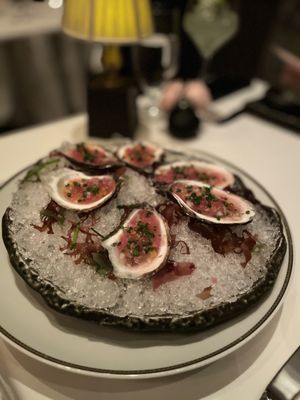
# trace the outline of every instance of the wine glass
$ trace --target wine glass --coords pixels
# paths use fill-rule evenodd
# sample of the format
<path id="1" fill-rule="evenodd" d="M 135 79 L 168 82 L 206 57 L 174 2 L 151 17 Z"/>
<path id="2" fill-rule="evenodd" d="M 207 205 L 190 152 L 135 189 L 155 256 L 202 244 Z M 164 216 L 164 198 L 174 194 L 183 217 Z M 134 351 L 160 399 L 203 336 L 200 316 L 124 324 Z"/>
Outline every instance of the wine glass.
<path id="1" fill-rule="evenodd" d="M 154 33 L 149 37 L 140 41 L 133 51 L 136 74 L 143 93 L 143 107 L 145 117 L 151 119 L 159 119 L 163 112 L 160 107 L 161 94 L 165 83 L 176 75 L 178 69 L 179 55 L 179 31 L 180 21 L 179 10 L 174 8 L 164 7 L 163 2 L 157 3 L 154 2 L 152 10 L 154 25 Z"/>
<path id="2" fill-rule="evenodd" d="M 207 75 L 210 63 L 213 57 L 218 50 L 236 34 L 239 24 L 239 19 L 237 13 L 232 9 L 228 0 L 200 0 L 191 2 L 189 7 L 186 12 L 183 21 L 183 27 L 199 50 L 203 58 L 202 67 L 200 72 L 200 76 L 203 80 L 207 80 Z"/>

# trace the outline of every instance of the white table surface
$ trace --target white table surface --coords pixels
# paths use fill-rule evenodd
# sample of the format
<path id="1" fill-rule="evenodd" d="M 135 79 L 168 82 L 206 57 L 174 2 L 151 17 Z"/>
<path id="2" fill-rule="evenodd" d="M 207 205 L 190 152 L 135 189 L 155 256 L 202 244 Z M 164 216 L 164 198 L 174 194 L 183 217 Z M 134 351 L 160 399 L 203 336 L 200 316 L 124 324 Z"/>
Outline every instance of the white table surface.
<path id="1" fill-rule="evenodd" d="M 92 400 L 96 399 L 113 400 L 160 400 L 164 399 L 181 400 L 211 399 L 216 400 L 256 400 L 277 370 L 299 345 L 300 339 L 300 271 L 298 267 L 296 254 L 293 279 L 283 305 L 271 322 L 251 341 L 230 355 L 202 369 L 172 377 L 148 380 L 128 381 L 93 378 L 62 371 L 29 357 L 0 339 L 0 372 L 13 389 L 17 399 L 26 400 Z M 197 139 L 183 143 L 172 139 L 158 129 L 149 130 L 147 138 L 163 145 L 182 147 L 205 150 L 230 161 L 256 178 L 277 200 L 288 220 L 294 240 L 295 254 L 299 251 L 300 224 L 298 176 L 300 172 L 300 136 L 251 116 L 243 115 L 224 125 L 206 125 Z M 4 180 L 42 156 L 65 140 L 77 141 L 85 138 L 85 115 L 68 119 L 0 137 L 0 181 Z M 140 137 L 146 137 L 144 132 Z"/>

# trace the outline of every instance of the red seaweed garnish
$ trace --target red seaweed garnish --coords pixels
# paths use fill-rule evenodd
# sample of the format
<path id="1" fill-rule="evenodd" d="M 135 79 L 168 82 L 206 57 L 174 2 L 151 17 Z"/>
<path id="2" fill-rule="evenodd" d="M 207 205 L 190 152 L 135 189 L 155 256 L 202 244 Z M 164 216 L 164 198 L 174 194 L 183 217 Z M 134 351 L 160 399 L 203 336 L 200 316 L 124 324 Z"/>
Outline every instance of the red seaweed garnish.
<path id="1" fill-rule="evenodd" d="M 118 168 L 114 171 L 114 175 L 117 179 L 118 178 L 123 177 L 126 172 L 127 168 L 124 166 L 122 166 Z"/>
<path id="2" fill-rule="evenodd" d="M 41 210 L 40 215 L 42 226 L 40 226 L 32 224 L 32 226 L 36 229 L 41 232 L 45 232 L 45 231 L 49 234 L 53 234 L 53 224 L 57 222 L 60 226 L 64 223 L 65 219 L 64 214 L 65 210 L 54 201 L 52 199 L 47 206 Z"/>
<path id="3" fill-rule="evenodd" d="M 189 228 L 195 232 L 201 234 L 205 238 L 211 241 L 212 246 L 215 252 L 224 255 L 230 252 L 233 252 L 237 254 L 244 254 L 245 260 L 240 264 L 245 268 L 247 264 L 251 259 L 252 255 L 252 251 L 256 244 L 256 240 L 254 236 L 246 229 L 242 231 L 242 236 L 239 236 L 230 229 L 230 227 L 224 226 L 209 225 L 195 220 L 190 220 L 189 225 L 188 223 Z"/>
<path id="4" fill-rule="evenodd" d="M 165 267 L 152 277 L 152 286 L 155 291 L 159 287 L 164 284 L 178 279 L 183 276 L 191 275 L 195 269 L 194 263 L 190 262 L 176 262 L 171 260 L 164 266 Z"/>
<path id="5" fill-rule="evenodd" d="M 156 208 L 159 213 L 165 218 L 170 228 L 173 224 L 177 224 L 180 220 L 184 218 L 184 216 L 179 205 L 175 203 L 167 202 L 169 203 L 164 203 L 157 206 Z"/>
<path id="6" fill-rule="evenodd" d="M 68 221 L 71 225 L 67 232 L 66 236 L 60 236 L 67 242 L 59 249 L 65 254 L 74 258 L 74 263 L 79 264 L 82 262 L 96 267 L 97 271 L 102 274 L 108 274 L 108 279 L 115 279 L 112 273 L 112 266 L 101 244 L 100 235 L 93 232 L 93 228 L 98 220 L 92 210 L 90 213 L 84 213 L 78 214 L 79 222 Z M 49 234 L 53 234 L 53 224 L 57 223 L 61 225 L 65 223 L 65 218 L 64 214 L 65 210 L 52 200 L 41 212 L 41 216 L 42 226 L 33 225 L 33 227 L 41 232 L 45 232 Z M 80 242 L 78 241 L 79 233 L 83 234 L 84 240 Z"/>
<path id="7" fill-rule="evenodd" d="M 179 244 L 180 248 L 180 252 L 182 255 L 186 255 L 190 254 L 190 250 L 186 242 L 182 240 L 177 240 L 179 241 L 173 240 L 172 243 L 171 248 L 174 248 L 178 246 Z M 175 235 L 171 235 L 173 236 L 177 237 Z"/>
<path id="8" fill-rule="evenodd" d="M 71 256 L 75 258 L 74 262 L 77 264 L 84 262 L 90 265 L 95 265 L 95 261 L 93 257 L 93 253 L 97 253 L 103 250 L 102 247 L 101 242 L 97 235 L 87 231 L 78 224 L 72 223 L 68 231 L 66 237 L 62 236 L 62 237 L 66 242 L 65 246 L 64 246 L 59 249 L 66 254 Z M 79 232 L 85 233 L 85 238 L 83 242 L 78 242 L 78 236 Z"/>
<path id="9" fill-rule="evenodd" d="M 212 286 L 208 286 L 203 289 L 201 293 L 197 294 L 196 297 L 201 298 L 199 299 L 205 300 L 211 297 L 212 296 L 211 292 L 212 288 Z"/>
<path id="10" fill-rule="evenodd" d="M 251 260 L 252 255 L 252 251 L 254 248 L 256 244 L 256 241 L 252 234 L 247 230 L 244 230 L 243 233 L 243 237 L 240 246 L 241 250 L 244 255 L 245 259 L 246 260 L 240 264 L 244 267 L 246 267 L 247 263 Z"/>

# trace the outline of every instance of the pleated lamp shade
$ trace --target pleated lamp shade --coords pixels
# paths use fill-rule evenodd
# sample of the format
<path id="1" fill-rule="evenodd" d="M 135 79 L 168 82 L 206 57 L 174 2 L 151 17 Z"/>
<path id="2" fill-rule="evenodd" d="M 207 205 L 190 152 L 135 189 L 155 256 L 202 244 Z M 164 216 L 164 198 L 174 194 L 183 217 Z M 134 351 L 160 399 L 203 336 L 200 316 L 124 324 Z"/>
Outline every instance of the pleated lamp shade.
<path id="1" fill-rule="evenodd" d="M 153 31 L 151 8 L 148 0 L 64 0 L 64 5 L 63 20 L 62 24 L 64 32 L 69 35 L 81 39 L 103 43 L 118 44 L 128 44 L 137 42 L 142 39 L 151 35 Z"/>

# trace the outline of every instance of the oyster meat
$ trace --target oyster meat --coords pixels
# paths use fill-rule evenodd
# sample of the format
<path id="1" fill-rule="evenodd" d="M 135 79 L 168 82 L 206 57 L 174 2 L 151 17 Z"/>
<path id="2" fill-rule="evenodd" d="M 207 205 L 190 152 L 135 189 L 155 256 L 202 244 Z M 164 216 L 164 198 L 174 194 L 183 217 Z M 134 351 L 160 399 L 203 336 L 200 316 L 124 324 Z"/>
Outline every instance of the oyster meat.
<path id="1" fill-rule="evenodd" d="M 207 184 L 221 188 L 225 188 L 231 186 L 234 182 L 234 178 L 233 174 L 224 168 L 211 163 L 194 160 L 189 161 L 178 161 L 173 163 L 160 166 L 155 170 L 154 177 L 155 181 L 160 184 L 169 184 L 177 180 L 181 180 L 183 179 L 200 181 Z"/>
<path id="2" fill-rule="evenodd" d="M 250 222 L 253 218 L 255 214 L 254 208 L 252 206 L 248 201 L 238 196 L 228 192 L 194 180 L 177 180 L 168 187 L 171 194 L 183 208 L 188 215 L 198 219 L 217 224 L 244 224 Z"/>
<path id="3" fill-rule="evenodd" d="M 116 190 L 117 185 L 113 177 L 109 175 L 90 176 L 78 171 L 66 168 L 60 170 L 55 172 L 45 183 L 48 192 L 51 198 L 58 204 L 64 208 L 79 211 L 88 211 L 101 206 L 112 197 Z"/>
<path id="4" fill-rule="evenodd" d="M 154 210 L 149 208 L 139 208 L 134 210 L 130 213 L 122 227 L 113 235 L 102 242 L 102 246 L 108 250 L 109 258 L 113 266 L 114 275 L 121 278 L 134 279 L 138 279 L 155 272 L 163 266 L 167 260 L 169 252 L 169 236 L 168 227 L 163 219 L 163 217 Z"/>
<path id="5" fill-rule="evenodd" d="M 144 169 L 151 168 L 155 163 L 160 161 L 163 155 L 163 150 L 155 145 L 145 142 L 137 142 L 129 144 L 123 146 L 118 149 L 117 154 L 118 158 L 123 161 L 127 164 L 133 167 L 140 169 Z"/>
<path id="6" fill-rule="evenodd" d="M 65 145 L 63 149 L 60 153 L 72 163 L 77 166 L 83 169 L 102 169 L 109 168 L 116 165 L 119 165 L 119 163 L 115 156 L 109 151 L 102 146 L 98 144 L 92 143 L 79 143 L 75 145 L 69 144 Z"/>

